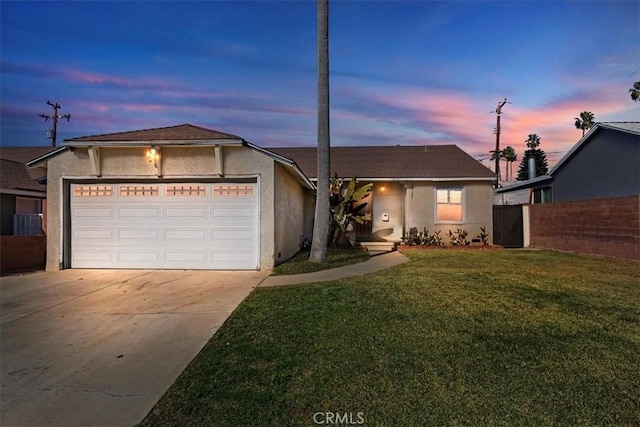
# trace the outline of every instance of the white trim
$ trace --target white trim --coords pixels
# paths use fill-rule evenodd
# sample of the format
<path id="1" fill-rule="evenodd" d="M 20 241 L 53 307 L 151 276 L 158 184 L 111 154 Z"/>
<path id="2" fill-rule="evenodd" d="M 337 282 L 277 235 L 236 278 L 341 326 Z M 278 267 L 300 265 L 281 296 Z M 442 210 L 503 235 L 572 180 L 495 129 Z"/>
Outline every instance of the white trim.
<path id="1" fill-rule="evenodd" d="M 479 182 L 484 181 L 495 182 L 495 178 L 485 177 L 467 177 L 439 178 L 427 178 L 429 177 L 421 178 L 377 178 L 355 177 L 360 182 L 370 181 L 373 182 L 379 181 L 394 182 L 459 182 L 464 182 L 468 181 Z M 318 178 L 310 178 L 311 181 L 316 182 Z M 350 180 L 352 178 L 342 178 L 346 180 Z"/>
<path id="2" fill-rule="evenodd" d="M 304 174 L 297 164 L 293 160 L 280 155 L 269 150 L 258 146 L 247 141 L 244 141 L 244 145 L 252 149 L 270 157 L 279 163 L 284 165 L 294 170 L 297 174 L 301 181 L 306 185 L 312 190 L 316 190 L 316 186 L 313 184 L 311 179 Z"/>
<path id="3" fill-rule="evenodd" d="M 233 179 L 249 179 L 258 177 L 260 174 L 243 174 L 222 176 L 218 175 L 206 174 L 208 175 L 164 175 L 160 178 L 155 176 L 147 175 L 113 175 L 115 176 L 104 175 L 99 178 L 100 181 L 122 181 L 123 183 L 128 180 L 142 180 L 157 181 L 160 179 L 172 181 L 179 179 L 201 180 L 220 179 L 228 180 Z M 78 176 L 62 175 L 61 178 L 69 180 L 96 180 L 95 176 L 88 175 Z"/>
<path id="4" fill-rule="evenodd" d="M 97 176 L 101 176 L 101 170 L 100 151 L 100 147 L 89 147 L 88 152 L 93 174 Z"/>
<path id="5" fill-rule="evenodd" d="M 436 186 L 433 191 L 434 191 L 434 225 L 445 224 L 465 224 L 466 220 L 466 186 L 459 187 L 451 186 L 438 187 Z M 461 190 L 461 221 L 438 221 L 438 203 L 437 194 L 438 190 Z"/>
<path id="6" fill-rule="evenodd" d="M 222 146 L 218 145 L 214 145 L 214 158 L 216 165 L 218 173 L 220 176 L 224 176 L 224 167 L 222 150 Z"/>
<path id="7" fill-rule="evenodd" d="M 65 209 L 64 192 L 65 179 L 61 176 L 58 183 L 59 197 L 58 215 L 59 223 L 59 230 L 58 257 L 58 264 L 55 269 L 64 269 L 64 253 L 65 249 L 64 240 L 64 232 L 65 234 L 64 226 L 65 222 L 64 213 Z M 71 199 L 71 193 L 69 195 L 69 204 Z M 70 184 L 69 186 L 69 193 L 70 193 Z M 68 232 L 72 232 L 69 229 Z"/>
<path id="8" fill-rule="evenodd" d="M 257 194 L 256 194 L 258 210 L 257 216 L 257 237 L 258 241 L 257 250 L 257 259 L 256 257 L 257 266 L 256 270 L 259 271 L 261 270 L 261 261 L 262 247 L 263 241 L 261 233 L 261 228 L 263 217 L 262 198 L 261 175 L 256 173 L 256 184 Z M 275 239 L 273 239 L 274 245 L 274 253 L 275 251 Z M 275 230 L 275 217 L 273 227 Z"/>
<path id="9" fill-rule="evenodd" d="M 46 163 L 51 158 L 55 157 L 60 154 L 70 149 L 70 147 L 63 146 L 55 150 L 37 158 L 30 161 L 26 163 L 26 167 L 33 168 L 40 166 L 42 163 Z"/>
<path id="10" fill-rule="evenodd" d="M 191 145 L 204 146 L 227 145 L 239 146 L 243 145 L 243 139 L 214 139 L 192 140 L 147 140 L 125 141 L 108 141 L 96 140 L 76 141 L 71 139 L 69 140 L 65 140 L 62 145 L 64 147 L 86 147 L 90 146 L 111 147 L 129 147 L 150 146 L 150 145 L 167 147 L 176 146 L 186 146 Z"/>

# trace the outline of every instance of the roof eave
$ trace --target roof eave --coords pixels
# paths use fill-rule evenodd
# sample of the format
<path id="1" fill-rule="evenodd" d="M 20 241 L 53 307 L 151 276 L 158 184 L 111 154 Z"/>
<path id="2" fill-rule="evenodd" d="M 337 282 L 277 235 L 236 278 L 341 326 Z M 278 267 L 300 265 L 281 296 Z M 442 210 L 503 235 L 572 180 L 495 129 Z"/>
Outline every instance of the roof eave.
<path id="1" fill-rule="evenodd" d="M 530 180 L 524 181 L 514 184 L 500 188 L 496 189 L 496 193 L 502 193 L 524 189 L 530 188 L 536 186 L 537 184 L 541 184 L 554 178 L 550 175 L 542 175 Z"/>
<path id="2" fill-rule="evenodd" d="M 378 181 L 393 182 L 422 182 L 426 181 L 433 182 L 446 182 L 477 181 L 483 181 L 494 182 L 496 178 L 494 177 L 374 177 L 376 178 L 368 177 L 356 177 L 358 181 L 370 181 L 374 182 Z M 317 181 L 316 176 L 310 180 Z M 344 179 L 350 179 L 349 177 Z"/>
<path id="3" fill-rule="evenodd" d="M 26 163 L 26 166 L 30 168 L 34 168 L 38 167 L 47 162 L 51 159 L 61 154 L 66 151 L 72 148 L 65 146 L 61 146 L 61 147 L 51 152 L 39 157 L 32 160 Z"/>
<path id="4" fill-rule="evenodd" d="M 283 165 L 292 169 L 299 180 L 311 190 L 315 190 L 316 186 L 312 183 L 311 179 L 306 176 L 294 161 L 290 159 L 275 153 L 251 143 L 247 141 L 243 141 L 243 145 L 270 157 L 279 163 Z"/>
<path id="5" fill-rule="evenodd" d="M 222 139 L 211 139 L 189 140 L 151 140 L 129 141 L 84 140 L 80 141 L 71 139 L 72 140 L 65 140 L 62 146 L 73 147 L 142 147 L 154 145 L 155 146 L 213 146 L 217 145 L 234 146 L 239 146 L 243 144 L 243 139 L 227 138 Z"/>

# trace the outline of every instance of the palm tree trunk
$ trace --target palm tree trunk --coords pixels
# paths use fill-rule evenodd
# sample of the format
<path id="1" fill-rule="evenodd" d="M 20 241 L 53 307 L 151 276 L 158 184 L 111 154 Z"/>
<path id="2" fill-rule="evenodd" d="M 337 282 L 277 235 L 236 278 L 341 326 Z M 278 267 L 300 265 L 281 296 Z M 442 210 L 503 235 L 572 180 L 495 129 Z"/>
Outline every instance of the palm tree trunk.
<path id="1" fill-rule="evenodd" d="M 310 262 L 325 262 L 331 222 L 329 195 L 330 167 L 330 137 L 329 114 L 329 59 L 328 0 L 317 0 L 317 33 L 318 89 L 317 170 L 317 191 L 312 245 L 310 255 Z"/>

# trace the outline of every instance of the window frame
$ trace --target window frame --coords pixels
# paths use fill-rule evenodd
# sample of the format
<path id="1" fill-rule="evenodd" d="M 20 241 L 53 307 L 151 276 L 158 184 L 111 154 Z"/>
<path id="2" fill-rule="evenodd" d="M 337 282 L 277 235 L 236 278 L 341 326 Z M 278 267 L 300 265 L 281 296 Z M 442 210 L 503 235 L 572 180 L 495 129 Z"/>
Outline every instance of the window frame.
<path id="1" fill-rule="evenodd" d="M 434 224 L 461 224 L 465 223 L 466 219 L 466 188 L 463 186 L 446 186 L 444 187 L 436 187 L 434 191 Z M 441 204 L 438 201 L 438 191 L 447 191 L 447 199 L 450 200 L 450 191 L 460 191 L 460 207 L 461 211 L 460 220 L 440 220 L 438 214 L 438 209 Z M 442 203 L 442 205 L 459 205 L 456 203 Z"/>

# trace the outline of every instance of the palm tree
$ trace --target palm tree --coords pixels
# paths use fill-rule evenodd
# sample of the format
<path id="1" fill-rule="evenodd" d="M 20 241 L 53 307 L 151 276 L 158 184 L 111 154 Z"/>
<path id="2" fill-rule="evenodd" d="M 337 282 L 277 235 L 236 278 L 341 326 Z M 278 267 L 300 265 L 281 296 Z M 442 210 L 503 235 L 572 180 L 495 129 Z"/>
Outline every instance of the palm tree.
<path id="1" fill-rule="evenodd" d="M 527 143 L 527 148 L 531 150 L 535 149 L 539 146 L 541 141 L 540 137 L 536 134 L 529 134 L 527 139 L 525 141 L 526 145 Z"/>
<path id="2" fill-rule="evenodd" d="M 508 182 L 512 175 L 512 168 L 513 162 L 517 161 L 517 156 L 515 150 L 512 146 L 507 146 L 502 150 L 501 157 L 507 162 L 506 173 L 506 179 Z"/>
<path id="3" fill-rule="evenodd" d="M 329 43 L 328 0 L 317 0 L 317 32 L 318 90 L 317 169 L 317 190 L 312 245 L 309 258 L 311 262 L 325 262 L 331 224 L 330 199 L 330 137 L 329 114 Z"/>
<path id="4" fill-rule="evenodd" d="M 584 111 L 580 113 L 580 117 L 575 119 L 575 125 L 577 129 L 582 129 L 582 135 L 584 136 L 586 130 L 590 129 L 595 125 L 595 121 L 594 114 L 588 111 Z"/>
<path id="5" fill-rule="evenodd" d="M 629 91 L 631 99 L 636 102 L 640 101 L 640 81 L 638 81 L 633 84 L 633 86 Z"/>
<path id="6" fill-rule="evenodd" d="M 537 134 L 529 134 L 527 140 L 525 140 L 528 149 L 526 150 L 519 167 L 518 174 L 516 179 L 520 181 L 529 179 L 529 172 L 528 159 L 532 157 L 535 159 L 536 176 L 545 175 L 548 171 L 548 165 L 545 152 L 539 148 L 541 140 Z"/>

